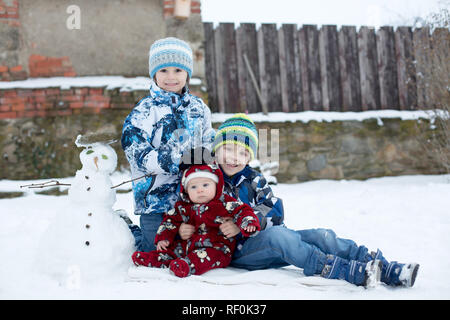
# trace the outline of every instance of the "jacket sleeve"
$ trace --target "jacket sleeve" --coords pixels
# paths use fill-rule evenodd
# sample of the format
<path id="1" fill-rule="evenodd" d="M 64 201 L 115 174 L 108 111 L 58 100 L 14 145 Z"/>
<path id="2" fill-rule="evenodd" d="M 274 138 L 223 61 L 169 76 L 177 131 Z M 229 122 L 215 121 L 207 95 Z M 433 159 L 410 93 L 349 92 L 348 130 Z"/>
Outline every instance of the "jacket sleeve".
<path id="1" fill-rule="evenodd" d="M 208 150 L 212 150 L 212 144 L 214 140 L 216 131 L 212 128 L 211 119 L 211 112 L 209 108 L 206 104 L 202 104 L 204 105 L 204 116 L 203 127 L 202 142 L 202 146 L 208 149 Z"/>
<path id="2" fill-rule="evenodd" d="M 181 153 L 178 149 L 175 143 L 171 141 L 156 148 L 152 143 L 156 129 L 156 120 L 154 115 L 151 111 L 142 111 L 136 107 L 125 120 L 122 132 L 121 143 L 125 154 L 130 165 L 142 172 L 150 174 L 177 174 L 179 170 L 178 165 L 181 157 Z M 144 98 L 140 103 L 147 103 Z"/>
<path id="3" fill-rule="evenodd" d="M 267 181 L 260 173 L 252 179 L 251 186 L 255 193 L 254 205 L 252 207 L 259 219 L 261 225 L 261 229 L 263 230 L 274 225 L 284 225 L 284 211 L 283 204 L 281 199 L 274 196 L 272 190 Z"/>
<path id="4" fill-rule="evenodd" d="M 176 207 L 176 206 L 163 215 L 163 219 L 157 231 L 155 238 L 155 244 L 163 240 L 167 240 L 171 243 L 173 242 L 178 232 L 180 226 L 183 221 L 182 217 L 180 213 Z"/>
<path id="5" fill-rule="evenodd" d="M 255 214 L 253 209 L 250 206 L 239 201 L 235 201 L 237 202 L 232 202 L 232 205 L 236 206 L 232 213 L 233 217 L 233 222 L 238 226 L 241 231 L 241 233 L 244 237 L 248 237 L 256 235 L 261 229 L 260 224 L 258 218 Z M 257 231 L 250 233 L 243 229 L 248 226 L 255 226 Z"/>

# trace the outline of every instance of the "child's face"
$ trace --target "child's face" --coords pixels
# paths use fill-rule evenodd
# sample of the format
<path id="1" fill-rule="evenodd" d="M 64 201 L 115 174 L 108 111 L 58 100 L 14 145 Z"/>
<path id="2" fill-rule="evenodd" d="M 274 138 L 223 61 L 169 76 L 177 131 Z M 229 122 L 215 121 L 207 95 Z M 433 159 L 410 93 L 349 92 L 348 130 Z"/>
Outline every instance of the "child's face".
<path id="1" fill-rule="evenodd" d="M 244 169 L 250 160 L 250 154 L 248 150 L 242 146 L 232 143 L 227 143 L 217 149 L 215 153 L 217 162 L 221 167 L 225 174 L 230 177 Z"/>
<path id="2" fill-rule="evenodd" d="M 163 90 L 181 94 L 182 90 L 186 84 L 187 80 L 188 74 L 185 70 L 179 68 L 173 67 L 167 67 L 161 69 L 156 72 L 155 76 L 156 84 Z"/>
<path id="3" fill-rule="evenodd" d="M 189 198 L 192 202 L 197 204 L 206 203 L 210 201 L 215 197 L 216 193 L 216 184 L 212 179 L 201 177 L 197 177 L 199 178 L 194 178 L 189 181 L 187 185 L 187 191 Z"/>

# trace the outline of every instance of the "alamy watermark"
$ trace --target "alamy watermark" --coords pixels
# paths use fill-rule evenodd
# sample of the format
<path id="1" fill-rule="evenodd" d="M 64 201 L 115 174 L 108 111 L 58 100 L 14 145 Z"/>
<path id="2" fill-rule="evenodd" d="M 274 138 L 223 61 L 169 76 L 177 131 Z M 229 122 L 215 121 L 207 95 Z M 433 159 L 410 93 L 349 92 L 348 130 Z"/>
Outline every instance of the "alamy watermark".
<path id="1" fill-rule="evenodd" d="M 77 30 L 81 29 L 81 10 L 79 6 L 77 5 L 69 5 L 66 9 L 66 13 L 70 15 L 69 16 L 66 21 L 66 28 L 70 30 Z"/>

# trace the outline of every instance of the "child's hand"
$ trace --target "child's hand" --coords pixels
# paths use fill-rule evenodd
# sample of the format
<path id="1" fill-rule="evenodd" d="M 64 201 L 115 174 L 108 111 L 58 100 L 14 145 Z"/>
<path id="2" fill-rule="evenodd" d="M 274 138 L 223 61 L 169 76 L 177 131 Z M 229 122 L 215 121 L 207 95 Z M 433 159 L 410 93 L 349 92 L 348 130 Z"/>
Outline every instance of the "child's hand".
<path id="1" fill-rule="evenodd" d="M 166 250 L 170 243 L 168 240 L 162 240 L 157 243 L 156 248 L 159 251 Z"/>
<path id="2" fill-rule="evenodd" d="M 246 232 L 251 233 L 255 232 L 257 229 L 257 227 L 252 225 L 250 226 L 246 226 L 248 227 L 243 228 Z"/>
<path id="3" fill-rule="evenodd" d="M 190 238 L 195 231 L 195 227 L 192 225 L 186 223 L 182 223 L 180 226 L 179 230 L 179 234 L 182 240 L 186 240 Z"/>
<path id="4" fill-rule="evenodd" d="M 224 222 L 219 226 L 219 228 L 221 231 L 225 236 L 225 237 L 230 238 L 235 236 L 240 233 L 240 230 L 238 226 L 233 222 L 231 218 L 226 218 Z"/>

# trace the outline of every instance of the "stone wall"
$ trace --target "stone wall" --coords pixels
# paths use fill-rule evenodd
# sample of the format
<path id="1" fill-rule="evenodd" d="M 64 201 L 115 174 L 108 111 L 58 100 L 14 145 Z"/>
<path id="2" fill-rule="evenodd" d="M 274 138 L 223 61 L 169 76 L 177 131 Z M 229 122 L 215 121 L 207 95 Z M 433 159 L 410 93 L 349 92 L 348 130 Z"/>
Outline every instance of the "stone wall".
<path id="1" fill-rule="evenodd" d="M 381 119 L 382 125 L 379 119 L 369 119 L 362 121 L 345 121 L 323 122 L 311 121 L 304 123 L 299 121 L 292 123 L 259 123 L 258 128 L 279 128 L 279 152 L 279 170 L 276 176 L 279 181 L 291 183 L 317 179 L 365 179 L 373 177 L 418 174 L 436 174 L 442 172 L 438 165 L 426 154 L 420 141 L 431 132 L 429 120 L 422 120 Z"/>
<path id="2" fill-rule="evenodd" d="M 276 176 L 279 182 L 292 183 L 316 179 L 364 179 L 372 177 L 411 174 L 436 174 L 441 172 L 437 166 L 423 151 L 417 136 L 427 134 L 431 131 L 428 120 L 380 119 L 369 119 L 364 121 L 302 122 L 257 122 L 258 129 L 279 129 L 280 150 L 279 159 L 280 168 Z M 123 122 L 130 109 L 101 109 L 95 113 L 82 112 L 66 116 L 55 115 L 46 117 L 0 119 L 0 179 L 19 179 L 54 178 L 72 176 L 82 166 L 78 158 L 80 150 L 73 144 L 78 134 L 104 133 L 114 137 L 119 141 L 113 145 L 118 155 L 118 168 L 126 170 L 128 165 L 120 145 L 120 136 Z M 214 128 L 218 127 L 220 123 L 214 123 Z"/>

